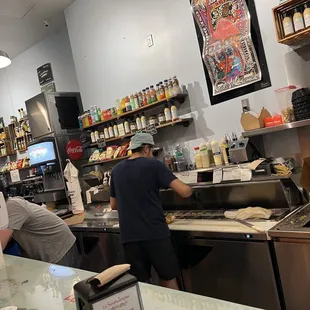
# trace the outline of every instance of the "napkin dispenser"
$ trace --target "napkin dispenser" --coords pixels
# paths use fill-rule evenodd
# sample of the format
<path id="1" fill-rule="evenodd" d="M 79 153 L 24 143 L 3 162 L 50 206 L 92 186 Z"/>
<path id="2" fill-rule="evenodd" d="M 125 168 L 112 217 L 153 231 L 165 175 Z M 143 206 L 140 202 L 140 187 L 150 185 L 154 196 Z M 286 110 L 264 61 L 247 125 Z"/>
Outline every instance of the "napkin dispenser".
<path id="1" fill-rule="evenodd" d="M 115 269 L 120 266 L 114 266 L 95 277 L 87 279 L 75 284 L 74 289 L 76 308 L 79 310 L 100 310 L 104 309 L 109 310 L 115 309 L 124 310 L 143 310 L 143 306 L 139 287 L 137 279 L 131 275 L 126 273 L 120 275 L 106 283 L 108 281 L 101 281 L 101 277 L 104 273 L 108 274 L 113 269 Z"/>

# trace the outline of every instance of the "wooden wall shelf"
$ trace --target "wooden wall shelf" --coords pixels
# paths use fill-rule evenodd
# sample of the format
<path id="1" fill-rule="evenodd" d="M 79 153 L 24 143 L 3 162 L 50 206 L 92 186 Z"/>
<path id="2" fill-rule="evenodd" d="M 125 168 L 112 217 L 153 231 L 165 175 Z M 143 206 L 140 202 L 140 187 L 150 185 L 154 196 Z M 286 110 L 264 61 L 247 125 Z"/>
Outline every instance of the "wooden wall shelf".
<path id="1" fill-rule="evenodd" d="M 283 14 L 287 12 L 293 14 L 293 9 L 297 7 L 301 7 L 309 1 L 303 0 L 291 0 L 285 2 L 277 7 L 273 8 L 273 12 L 274 20 L 277 36 L 278 43 L 293 46 L 299 45 L 303 43 L 310 43 L 310 27 L 300 31 L 288 36 L 285 36 L 284 33 L 282 21 L 283 21 Z"/>

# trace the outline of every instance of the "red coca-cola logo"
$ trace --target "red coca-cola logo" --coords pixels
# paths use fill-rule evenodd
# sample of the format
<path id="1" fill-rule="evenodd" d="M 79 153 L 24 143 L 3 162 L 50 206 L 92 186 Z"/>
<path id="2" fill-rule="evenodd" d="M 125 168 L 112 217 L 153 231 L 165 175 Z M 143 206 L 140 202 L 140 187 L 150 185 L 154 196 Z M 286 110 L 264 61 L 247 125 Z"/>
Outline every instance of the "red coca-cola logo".
<path id="1" fill-rule="evenodd" d="M 70 140 L 67 144 L 66 148 L 66 152 L 70 159 L 74 160 L 78 160 L 82 158 L 84 153 L 81 142 L 78 140 Z"/>

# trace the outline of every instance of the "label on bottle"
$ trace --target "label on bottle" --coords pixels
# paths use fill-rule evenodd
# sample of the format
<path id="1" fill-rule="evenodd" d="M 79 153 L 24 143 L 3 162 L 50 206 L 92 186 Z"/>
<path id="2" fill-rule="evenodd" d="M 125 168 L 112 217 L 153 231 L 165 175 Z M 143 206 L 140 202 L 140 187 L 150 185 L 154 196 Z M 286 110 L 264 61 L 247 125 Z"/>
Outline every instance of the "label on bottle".
<path id="1" fill-rule="evenodd" d="M 177 108 L 176 107 L 172 107 L 171 110 L 172 120 L 177 120 L 178 118 Z"/>
<path id="2" fill-rule="evenodd" d="M 110 138 L 108 129 L 106 127 L 104 130 L 104 137 L 105 139 L 109 139 Z"/>
<path id="3" fill-rule="evenodd" d="M 284 19 L 283 23 L 283 27 L 285 36 L 287 36 L 293 34 L 294 32 L 293 24 L 291 19 L 287 17 L 287 18 Z"/>
<path id="4" fill-rule="evenodd" d="M 308 27 L 310 26 L 310 9 L 307 9 L 307 11 L 305 11 L 304 16 L 305 26 Z"/>
<path id="5" fill-rule="evenodd" d="M 115 137 L 118 137 L 119 136 L 118 129 L 117 125 L 114 125 L 113 130 Z"/>
<path id="6" fill-rule="evenodd" d="M 113 129 L 112 127 L 108 127 L 110 128 L 108 129 L 110 138 L 114 138 L 114 134 Z"/>
<path id="7" fill-rule="evenodd" d="M 94 143 L 96 142 L 95 135 L 95 134 L 93 131 L 91 134 L 91 142 Z"/>
<path id="8" fill-rule="evenodd" d="M 294 19 L 294 23 L 295 31 L 297 31 L 301 30 L 305 28 L 303 18 L 301 14 L 296 15 L 298 16 L 294 16 L 293 21 Z"/>
<path id="9" fill-rule="evenodd" d="M 141 121 L 142 129 L 146 128 L 147 126 L 146 118 L 144 115 L 142 118 L 141 116 Z"/>
<path id="10" fill-rule="evenodd" d="M 125 135 L 125 131 L 123 123 L 119 124 L 118 125 L 119 136 L 124 136 Z"/>

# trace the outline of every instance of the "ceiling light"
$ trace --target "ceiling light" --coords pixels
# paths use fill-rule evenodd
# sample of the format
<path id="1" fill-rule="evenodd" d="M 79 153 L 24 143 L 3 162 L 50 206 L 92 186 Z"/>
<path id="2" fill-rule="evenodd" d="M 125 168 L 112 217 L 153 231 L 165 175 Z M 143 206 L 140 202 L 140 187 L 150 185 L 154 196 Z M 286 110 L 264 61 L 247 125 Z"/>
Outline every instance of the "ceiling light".
<path id="1" fill-rule="evenodd" d="M 8 55 L 4 52 L 0 50 L 0 68 L 3 68 L 9 66 L 11 64 L 11 60 Z"/>

